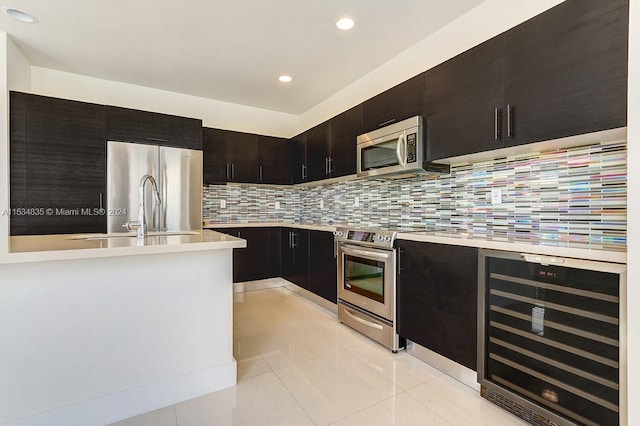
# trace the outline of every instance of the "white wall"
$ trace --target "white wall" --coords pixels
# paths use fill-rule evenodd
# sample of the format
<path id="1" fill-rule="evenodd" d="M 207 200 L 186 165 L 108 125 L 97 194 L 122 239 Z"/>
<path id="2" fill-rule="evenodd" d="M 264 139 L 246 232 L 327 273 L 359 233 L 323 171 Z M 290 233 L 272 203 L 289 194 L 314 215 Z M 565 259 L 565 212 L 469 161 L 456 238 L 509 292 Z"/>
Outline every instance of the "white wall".
<path id="1" fill-rule="evenodd" d="M 0 96 L 0 243 L 0 250 L 6 250 L 7 246 L 6 238 L 9 234 L 9 222 L 8 217 L 5 213 L 5 209 L 9 209 L 9 160 L 8 127 L 8 101 L 7 78 L 8 46 L 8 35 L 4 32 L 0 32 L 0 92 L 3 96 Z"/>
<path id="2" fill-rule="evenodd" d="M 627 330 L 628 344 L 627 359 L 632 361 L 628 363 L 628 425 L 640 425 L 640 358 L 640 310 L 636 308 L 640 305 L 640 256 L 640 222 L 636 219 L 640 219 L 640 0 L 630 0 L 629 74 L 628 111 L 628 183 L 627 187 L 628 195 L 628 247 L 627 251 L 628 267 L 627 308 Z"/>
<path id="3" fill-rule="evenodd" d="M 487 0 L 456 20 L 390 60 L 339 92 L 301 115 L 300 125 L 295 134 L 310 128 L 363 101 L 465 51 L 562 2 L 562 0 Z"/>
<path id="4" fill-rule="evenodd" d="M 7 79 L 8 89 L 11 90 L 26 92 L 30 92 L 31 88 L 31 66 L 22 52 L 16 45 L 9 35 L 7 38 L 7 55 L 8 59 L 7 68 Z"/>
<path id="5" fill-rule="evenodd" d="M 214 100 L 125 83 L 100 79 L 36 66 L 31 66 L 31 93 L 89 102 L 119 106 L 202 119 L 204 126 L 283 137 L 290 137 L 293 129 L 298 127 L 299 115 L 289 114 Z"/>

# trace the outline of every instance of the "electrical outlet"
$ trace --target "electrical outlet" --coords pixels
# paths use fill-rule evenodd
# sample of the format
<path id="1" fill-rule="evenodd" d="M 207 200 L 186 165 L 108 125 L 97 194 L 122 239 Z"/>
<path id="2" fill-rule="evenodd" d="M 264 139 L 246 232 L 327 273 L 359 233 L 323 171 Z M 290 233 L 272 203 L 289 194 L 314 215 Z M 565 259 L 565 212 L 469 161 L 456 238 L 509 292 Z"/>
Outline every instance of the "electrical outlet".
<path id="1" fill-rule="evenodd" d="M 502 204 L 502 188 L 492 188 L 491 193 L 491 203 L 494 204 Z"/>
<path id="2" fill-rule="evenodd" d="M 280 203 L 281 202 L 277 201 L 275 203 L 275 209 L 278 210 L 280 209 Z"/>
<path id="3" fill-rule="evenodd" d="M 226 209 L 226 200 L 222 199 L 220 201 L 220 208 L 224 209 L 225 207 Z"/>
<path id="4" fill-rule="evenodd" d="M 360 205 L 360 200 L 359 196 L 355 196 L 354 201 L 354 205 L 355 207 L 359 207 Z"/>

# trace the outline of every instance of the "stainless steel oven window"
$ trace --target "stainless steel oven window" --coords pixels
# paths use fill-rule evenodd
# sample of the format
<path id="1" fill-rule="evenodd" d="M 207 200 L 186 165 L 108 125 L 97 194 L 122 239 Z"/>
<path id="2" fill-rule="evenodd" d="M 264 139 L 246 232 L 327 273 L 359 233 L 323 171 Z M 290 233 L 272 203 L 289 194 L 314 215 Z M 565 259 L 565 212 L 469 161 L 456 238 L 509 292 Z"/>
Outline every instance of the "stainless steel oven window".
<path id="1" fill-rule="evenodd" d="M 345 289 L 384 304 L 385 294 L 385 262 L 376 260 L 366 259 L 360 257 L 349 255 L 345 255 L 344 274 L 343 280 Z"/>

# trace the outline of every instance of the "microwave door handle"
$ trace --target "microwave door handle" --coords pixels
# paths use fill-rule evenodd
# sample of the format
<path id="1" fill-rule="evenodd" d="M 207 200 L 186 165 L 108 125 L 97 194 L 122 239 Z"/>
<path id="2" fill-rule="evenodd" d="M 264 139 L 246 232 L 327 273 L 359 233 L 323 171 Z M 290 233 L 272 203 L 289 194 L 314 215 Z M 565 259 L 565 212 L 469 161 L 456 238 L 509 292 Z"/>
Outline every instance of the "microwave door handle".
<path id="1" fill-rule="evenodd" d="M 396 153 L 399 165 L 403 167 L 407 166 L 406 165 L 406 150 L 405 143 L 404 134 L 401 134 L 399 137 L 397 142 Z"/>

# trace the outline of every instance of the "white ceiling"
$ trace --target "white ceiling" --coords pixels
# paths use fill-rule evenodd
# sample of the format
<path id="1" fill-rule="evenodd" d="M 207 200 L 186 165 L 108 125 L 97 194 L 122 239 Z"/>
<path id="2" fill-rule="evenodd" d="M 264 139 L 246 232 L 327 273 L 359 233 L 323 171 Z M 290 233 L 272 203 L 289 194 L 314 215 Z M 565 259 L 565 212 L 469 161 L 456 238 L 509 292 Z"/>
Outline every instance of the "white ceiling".
<path id="1" fill-rule="evenodd" d="M 273 110 L 297 114 L 306 111 L 479 4 L 481 0 L 142 0 L 0 0 L 0 5 L 13 6 L 36 16 L 37 24 L 18 23 L 1 12 L 0 29 L 10 34 L 32 65 Z M 333 22 L 345 14 L 356 19 L 356 27 L 347 33 L 337 30 Z M 280 74 L 290 74 L 294 80 L 287 85 L 276 80 Z"/>

